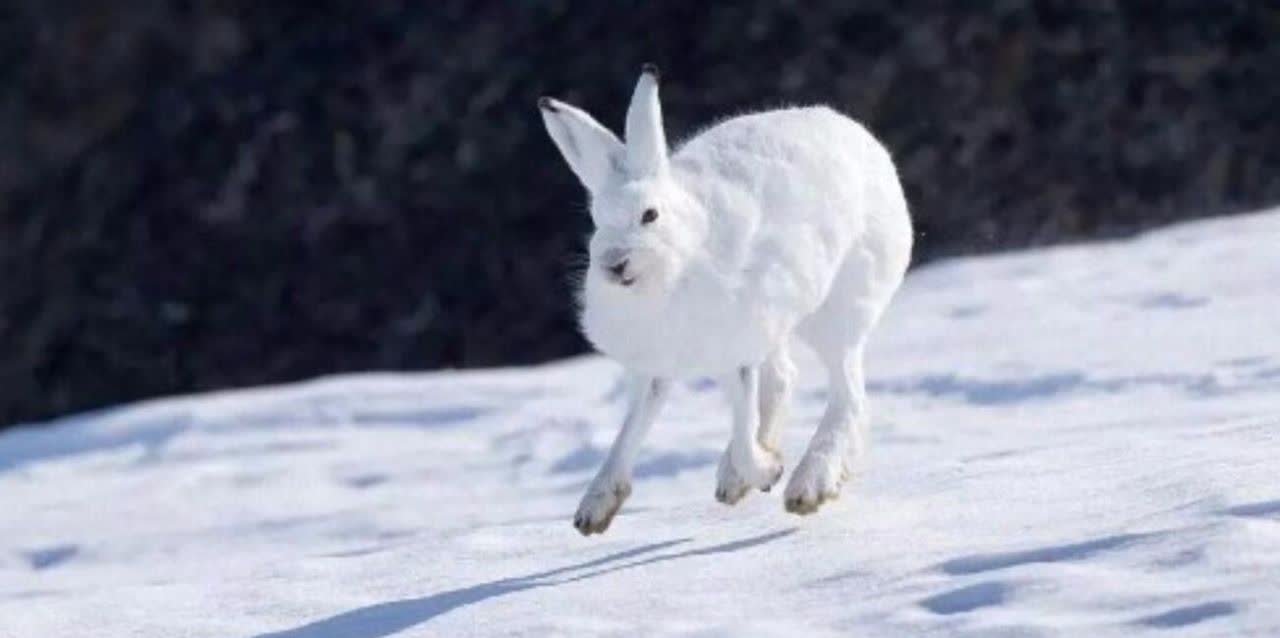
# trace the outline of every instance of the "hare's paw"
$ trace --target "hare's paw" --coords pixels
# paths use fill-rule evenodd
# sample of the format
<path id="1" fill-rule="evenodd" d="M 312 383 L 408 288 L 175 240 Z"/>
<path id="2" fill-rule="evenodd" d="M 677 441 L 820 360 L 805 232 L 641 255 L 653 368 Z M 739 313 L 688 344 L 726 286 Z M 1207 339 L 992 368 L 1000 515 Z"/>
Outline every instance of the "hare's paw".
<path id="1" fill-rule="evenodd" d="M 615 479 L 607 481 L 594 481 L 582 499 L 574 519 L 574 526 L 583 536 L 595 533 L 603 533 L 609 526 L 623 503 L 632 491 L 629 481 Z"/>
<path id="2" fill-rule="evenodd" d="M 848 473 L 842 456 L 831 450 L 809 450 L 792 475 L 784 494 L 784 502 L 787 512 L 804 515 L 816 512 L 823 503 L 838 498 L 842 485 Z"/>
<path id="3" fill-rule="evenodd" d="M 734 505 L 749 491 L 750 487 L 734 469 L 729 452 L 727 452 L 721 457 L 717 471 L 717 482 L 715 496 L 716 500 L 727 505 Z"/>
<path id="4" fill-rule="evenodd" d="M 752 487 L 767 492 L 780 480 L 784 470 L 782 456 L 778 451 L 760 446 L 754 448 L 748 470 L 742 473 Z"/>
<path id="5" fill-rule="evenodd" d="M 723 504 L 732 505 L 739 501 L 753 488 L 768 492 L 781 477 L 783 469 L 780 453 L 756 445 L 746 463 L 736 462 L 733 454 L 728 449 L 721 458 L 717 473 L 716 499 Z"/>

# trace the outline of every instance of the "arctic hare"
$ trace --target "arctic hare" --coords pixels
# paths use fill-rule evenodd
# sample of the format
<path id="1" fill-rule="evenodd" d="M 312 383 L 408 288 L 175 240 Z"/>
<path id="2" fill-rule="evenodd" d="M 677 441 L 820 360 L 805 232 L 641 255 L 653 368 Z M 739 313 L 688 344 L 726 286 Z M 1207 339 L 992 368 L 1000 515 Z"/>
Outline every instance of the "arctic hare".
<path id="1" fill-rule="evenodd" d="M 785 508 L 806 515 L 834 497 L 863 448 L 867 413 L 862 354 L 869 334 L 904 277 L 914 237 L 904 195 L 890 154 L 859 124 L 827 107 L 789 108 L 745 115 L 719 122 L 669 154 L 660 110 L 657 68 L 646 64 L 634 91 L 625 121 L 625 144 L 584 111 L 548 97 L 538 100 L 545 126 L 560 152 L 590 194 L 590 211 L 595 227 L 581 293 L 581 326 L 590 342 L 625 367 L 633 385 L 627 416 L 607 459 L 581 501 L 573 524 L 583 535 L 605 531 L 631 490 L 630 474 L 638 449 L 677 377 L 708 374 L 719 377 L 732 405 L 733 433 L 717 469 L 716 499 L 732 505 L 753 489 L 768 491 L 784 472 L 778 438 L 796 373 L 788 351 L 793 334 L 813 347 L 829 373 L 828 405 L 820 424 L 784 491 Z"/>

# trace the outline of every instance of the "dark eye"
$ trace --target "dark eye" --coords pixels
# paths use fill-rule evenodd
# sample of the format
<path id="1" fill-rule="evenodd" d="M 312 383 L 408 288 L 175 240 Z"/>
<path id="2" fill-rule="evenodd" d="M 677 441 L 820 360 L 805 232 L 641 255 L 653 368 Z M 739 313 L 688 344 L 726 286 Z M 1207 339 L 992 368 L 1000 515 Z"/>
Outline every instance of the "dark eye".
<path id="1" fill-rule="evenodd" d="M 658 217 L 658 213 L 655 209 L 651 208 L 644 211 L 641 218 L 641 224 L 649 224 L 655 221 Z"/>

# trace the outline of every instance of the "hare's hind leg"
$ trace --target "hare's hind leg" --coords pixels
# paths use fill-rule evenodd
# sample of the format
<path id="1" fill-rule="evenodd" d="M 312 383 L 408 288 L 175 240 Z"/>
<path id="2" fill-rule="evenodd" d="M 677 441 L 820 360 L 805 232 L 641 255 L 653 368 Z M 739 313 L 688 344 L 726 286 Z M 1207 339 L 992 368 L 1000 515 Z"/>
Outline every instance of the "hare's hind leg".
<path id="1" fill-rule="evenodd" d="M 743 366 L 727 377 L 723 382 L 733 412 L 733 428 L 730 442 L 721 459 L 717 473 L 716 500 L 732 506 L 752 489 L 768 490 L 778 481 L 782 473 L 781 457 L 775 452 L 765 449 L 757 440 L 760 424 L 760 371 L 758 366 Z"/>
<path id="2" fill-rule="evenodd" d="M 785 508 L 789 511 L 801 514 L 813 513 L 826 501 L 837 497 L 843 482 L 865 451 L 868 419 L 867 397 L 865 387 L 863 357 L 868 337 L 902 281 L 909 261 L 911 238 L 909 218 L 904 213 L 885 217 L 887 222 L 873 227 L 877 234 L 851 249 L 824 303 L 798 325 L 797 334 L 812 347 L 828 371 L 829 385 L 826 410 L 805 454 L 793 472 L 784 493 Z M 897 205 L 905 207 L 899 196 Z"/>
<path id="3" fill-rule="evenodd" d="M 866 397 L 863 378 L 862 344 L 837 351 L 820 352 L 820 357 L 827 368 L 829 377 L 828 405 L 820 423 L 804 455 L 794 471 L 784 493 L 784 501 L 786 510 L 798 514 L 814 513 L 825 501 L 837 499 L 844 481 L 865 450 L 866 422 Z"/>
<path id="4" fill-rule="evenodd" d="M 790 512 L 804 514 L 815 512 L 824 502 L 838 497 L 842 484 L 865 450 L 867 406 L 863 367 L 863 354 L 868 337 L 896 284 L 878 289 L 866 275 L 872 263 L 867 260 L 852 260 L 842 271 L 829 298 L 817 312 L 800 324 L 798 334 L 812 347 L 827 370 L 829 382 L 827 407 L 820 423 L 803 457 L 794 470 L 784 493 L 785 508 Z"/>

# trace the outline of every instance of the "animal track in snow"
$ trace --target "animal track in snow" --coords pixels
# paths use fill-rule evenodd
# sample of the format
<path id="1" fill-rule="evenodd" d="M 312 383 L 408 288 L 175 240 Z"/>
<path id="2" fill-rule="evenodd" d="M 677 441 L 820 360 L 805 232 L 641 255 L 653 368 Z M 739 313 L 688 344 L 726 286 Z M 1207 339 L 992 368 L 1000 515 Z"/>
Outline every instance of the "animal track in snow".
<path id="1" fill-rule="evenodd" d="M 1072 370 L 1004 379 L 989 379 L 963 376 L 952 373 L 930 374 L 912 378 L 874 381 L 867 385 L 872 392 L 896 395 L 926 395 L 935 398 L 958 398 L 972 405 L 999 406 L 1050 399 L 1070 394 L 1117 394 L 1148 387 L 1173 389 L 1195 398 L 1205 398 L 1280 388 L 1280 368 L 1258 371 L 1246 376 L 1236 373 L 1165 373 L 1093 378 L 1081 372 Z"/>
<path id="2" fill-rule="evenodd" d="M 951 575 L 964 575 L 1004 569 L 1026 564 L 1075 561 L 1089 558 L 1097 554 L 1134 544 L 1150 536 L 1149 534 L 1121 534 L 1078 543 L 1048 546 L 1030 550 L 1002 553 L 978 554 L 961 557 L 945 561 L 938 566 L 941 571 Z"/>
<path id="3" fill-rule="evenodd" d="M 1001 605 L 1007 601 L 1011 588 L 1006 582 L 990 581 L 975 584 L 955 589 L 923 599 L 918 603 L 924 608 L 936 614 L 947 615 L 969 612 L 980 608 Z"/>
<path id="4" fill-rule="evenodd" d="M 1206 297 L 1185 295 L 1173 292 L 1163 292 L 1143 297 L 1139 302 L 1139 307 L 1146 309 L 1188 309 L 1206 305 L 1211 301 Z"/>
<path id="5" fill-rule="evenodd" d="M 1280 517 L 1280 499 L 1263 501 L 1238 505 L 1230 507 L 1224 510 L 1224 513 L 1235 516 L 1255 518 L 1276 517 Z"/>
<path id="6" fill-rule="evenodd" d="M 28 551 L 24 553 L 24 557 L 31 568 L 38 571 L 55 567 L 75 557 L 80 552 L 80 548 L 73 544 L 63 544 Z"/>
<path id="7" fill-rule="evenodd" d="M 1238 605 L 1225 601 L 1215 601 L 1176 608 L 1159 614 L 1138 620 L 1138 623 L 1149 627 L 1164 628 L 1178 628 L 1233 614 L 1238 610 Z"/>

